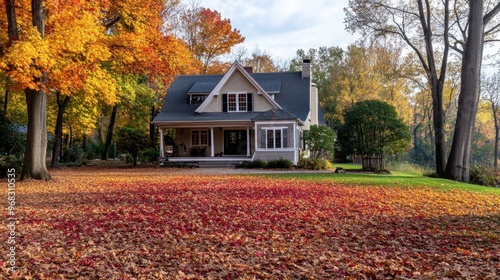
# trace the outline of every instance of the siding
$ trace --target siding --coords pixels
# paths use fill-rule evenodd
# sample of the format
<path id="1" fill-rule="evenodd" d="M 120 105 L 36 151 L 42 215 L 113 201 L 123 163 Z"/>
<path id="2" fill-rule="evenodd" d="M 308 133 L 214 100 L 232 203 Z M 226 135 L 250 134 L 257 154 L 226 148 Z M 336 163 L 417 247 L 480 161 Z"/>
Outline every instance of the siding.
<path id="1" fill-rule="evenodd" d="M 221 93 L 220 91 L 219 96 L 212 99 L 203 112 L 222 112 L 222 94 L 229 92 L 241 92 L 252 93 L 253 103 L 253 111 L 267 111 L 274 108 L 269 102 L 263 95 L 257 93 L 257 89 L 247 80 L 245 76 L 238 71 L 235 71 L 222 88 Z"/>
<path id="2" fill-rule="evenodd" d="M 265 161 L 278 159 L 283 158 L 291 161 L 294 162 L 295 158 L 294 159 L 295 152 L 293 151 L 256 151 L 254 154 L 253 160 L 255 160 L 259 159 Z"/>

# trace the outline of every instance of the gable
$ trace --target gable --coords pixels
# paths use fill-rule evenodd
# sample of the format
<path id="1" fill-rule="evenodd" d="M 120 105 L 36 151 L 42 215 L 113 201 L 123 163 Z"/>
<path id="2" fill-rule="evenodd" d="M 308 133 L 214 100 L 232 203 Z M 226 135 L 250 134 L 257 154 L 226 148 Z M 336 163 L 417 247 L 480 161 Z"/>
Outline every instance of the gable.
<path id="1" fill-rule="evenodd" d="M 220 112 L 226 111 L 224 110 L 223 94 L 242 93 L 252 94 L 253 103 L 252 111 L 265 111 L 276 108 L 281 108 L 279 104 L 273 100 L 257 82 L 246 71 L 238 62 L 235 62 L 206 99 L 196 110 L 197 113 Z"/>
<path id="2" fill-rule="evenodd" d="M 233 93 L 244 93 L 251 94 L 252 102 L 252 111 L 266 111 L 275 108 L 271 102 L 264 97 L 263 93 L 259 94 L 259 89 L 255 86 L 239 71 L 235 71 L 229 78 L 226 83 L 222 87 L 217 98 L 213 98 L 206 106 L 206 108 L 201 112 L 219 112 L 228 111 L 223 109 L 224 103 L 224 94 Z"/>

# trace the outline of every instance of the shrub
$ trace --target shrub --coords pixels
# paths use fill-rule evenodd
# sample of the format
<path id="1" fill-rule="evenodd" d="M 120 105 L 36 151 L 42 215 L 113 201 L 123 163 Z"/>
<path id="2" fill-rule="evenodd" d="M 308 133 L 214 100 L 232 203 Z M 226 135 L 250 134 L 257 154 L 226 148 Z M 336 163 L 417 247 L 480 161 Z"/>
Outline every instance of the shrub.
<path id="1" fill-rule="evenodd" d="M 293 167 L 293 162 L 292 162 L 289 160 L 282 158 L 279 159 L 267 161 L 267 168 L 274 169 L 292 169 Z"/>
<path id="2" fill-rule="evenodd" d="M 8 169 L 15 169 L 16 173 L 20 173 L 21 172 L 24 159 L 25 146 L 26 140 L 26 135 L 22 133 L 22 126 L 12 124 L 10 120 L 5 114 L 4 112 L 0 110 L 0 178 L 6 177 Z"/>
<path id="3" fill-rule="evenodd" d="M 73 147 L 66 149 L 63 154 L 62 161 L 64 166 L 76 166 L 85 165 L 87 162 L 85 151 L 80 147 Z"/>
<path id="4" fill-rule="evenodd" d="M 266 162 L 263 161 L 259 159 L 252 161 L 247 161 L 239 163 L 235 166 L 238 168 L 265 168 L 267 167 Z"/>
<path id="5" fill-rule="evenodd" d="M 496 187 L 495 174 L 490 170 L 481 166 L 477 165 L 474 165 L 470 170 L 470 183 L 479 185 Z"/>
<path id="6" fill-rule="evenodd" d="M 16 174 L 20 174 L 22 169 L 23 163 L 23 157 L 11 154 L 9 155 L 0 155 L 0 178 L 5 178 L 7 175 L 7 171 L 10 169 L 15 169 Z"/>
<path id="7" fill-rule="evenodd" d="M 307 148 L 310 152 L 310 156 L 313 158 L 321 158 L 323 159 L 332 157 L 334 153 L 334 148 L 335 136 L 334 132 L 330 127 L 322 125 L 314 125 L 310 127 L 310 130 L 305 130 L 303 134 L 303 139 L 305 143 Z"/>
<path id="8" fill-rule="evenodd" d="M 84 150 L 85 154 L 85 158 L 88 160 L 92 160 L 100 157 L 104 151 L 104 144 L 98 144 L 98 143 L 93 141 L 89 141 Z"/>
<path id="9" fill-rule="evenodd" d="M 302 168 L 312 170 L 322 170 L 331 169 L 332 165 L 330 161 L 321 159 L 307 158 L 304 158 L 300 159 L 299 164 Z"/>
<path id="10" fill-rule="evenodd" d="M 159 150 L 154 148 L 149 148 L 139 152 L 139 161 L 146 163 L 151 163 L 157 161 L 157 160 L 159 156 Z"/>
<path id="11" fill-rule="evenodd" d="M 138 157 L 140 151 L 144 149 L 148 146 L 149 138 L 144 131 L 138 128 L 130 126 L 125 126 L 117 131 L 117 144 L 119 148 L 131 154 L 133 161 L 133 166 L 137 165 Z"/>
<path id="12" fill-rule="evenodd" d="M 237 163 L 236 168 L 260 168 L 281 169 L 290 169 L 294 167 L 293 162 L 290 162 L 292 161 L 286 159 L 280 158 L 281 159 L 271 160 L 266 162 L 259 159 L 253 161 Z"/>

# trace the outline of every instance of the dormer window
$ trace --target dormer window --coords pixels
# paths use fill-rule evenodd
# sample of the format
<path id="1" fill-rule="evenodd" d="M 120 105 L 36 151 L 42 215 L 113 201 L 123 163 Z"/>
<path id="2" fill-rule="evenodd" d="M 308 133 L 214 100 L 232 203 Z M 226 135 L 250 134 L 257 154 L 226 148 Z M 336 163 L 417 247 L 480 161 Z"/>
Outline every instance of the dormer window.
<path id="1" fill-rule="evenodd" d="M 199 104 L 203 103 L 203 101 L 207 98 L 208 94 L 190 94 L 189 97 L 189 104 Z"/>
<path id="2" fill-rule="evenodd" d="M 223 94 L 223 112 L 245 112 L 252 111 L 252 93 L 226 93 L 228 94 Z"/>

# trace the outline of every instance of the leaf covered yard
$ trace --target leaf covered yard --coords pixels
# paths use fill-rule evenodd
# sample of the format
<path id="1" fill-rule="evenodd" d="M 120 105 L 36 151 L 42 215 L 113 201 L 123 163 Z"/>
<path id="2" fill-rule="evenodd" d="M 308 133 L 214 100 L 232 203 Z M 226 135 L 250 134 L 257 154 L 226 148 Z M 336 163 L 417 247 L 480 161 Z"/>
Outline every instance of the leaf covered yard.
<path id="1" fill-rule="evenodd" d="M 500 269 L 500 194 L 455 190 L 437 190 L 427 187 L 366 186 L 338 183 L 335 176 L 320 181 L 241 175 L 196 175 L 161 169 L 101 169 L 83 168 L 54 170 L 52 182 L 17 182 L 16 191 L 17 218 L 16 257 L 17 272 L 11 276 L 20 279 L 65 279 L 74 278 L 97 279 L 301 279 L 441 279 L 445 278 L 472 279 L 497 279 Z M 6 276 L 8 264 L 3 258 L 0 265 Z M 7 227 L 0 227 L 1 236 L 8 236 Z M 8 252 L 8 242 L 2 242 L 4 252 Z"/>

